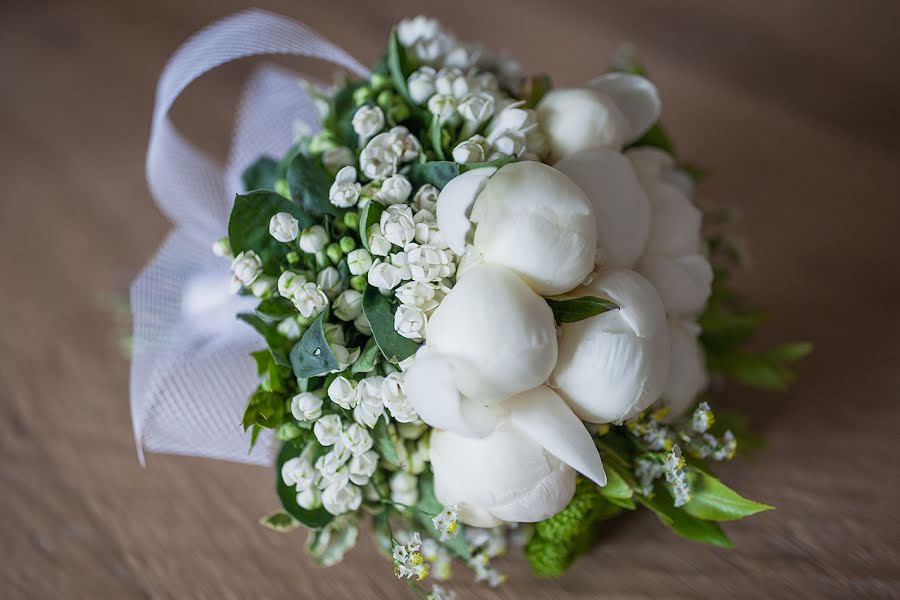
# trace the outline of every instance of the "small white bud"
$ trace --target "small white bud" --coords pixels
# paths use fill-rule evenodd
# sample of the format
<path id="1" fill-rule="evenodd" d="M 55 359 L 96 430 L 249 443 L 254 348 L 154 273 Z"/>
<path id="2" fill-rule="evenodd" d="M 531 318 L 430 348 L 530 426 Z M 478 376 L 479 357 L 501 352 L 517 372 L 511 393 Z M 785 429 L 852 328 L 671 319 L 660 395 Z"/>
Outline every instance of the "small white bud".
<path id="1" fill-rule="evenodd" d="M 324 446 L 332 446 L 340 437 L 341 432 L 343 428 L 340 416 L 335 414 L 331 414 L 319 418 L 315 423 L 313 429 L 314 434 L 319 443 Z"/>
<path id="2" fill-rule="evenodd" d="M 330 323 L 323 323 L 323 334 L 326 340 L 330 344 L 346 345 L 347 341 L 343 326 L 341 324 L 328 322 Z"/>
<path id="3" fill-rule="evenodd" d="M 344 321 L 353 321 L 362 313 L 362 293 L 352 289 L 346 289 L 335 300 L 332 307 L 333 312 L 335 316 Z"/>
<path id="4" fill-rule="evenodd" d="M 427 107 L 430 113 L 438 117 L 440 123 L 445 123 L 454 117 L 456 113 L 457 103 L 456 98 L 450 95 L 434 94 L 428 101 Z"/>
<path id="5" fill-rule="evenodd" d="M 400 274 L 397 268 L 387 262 L 379 262 L 373 264 L 368 273 L 368 283 L 382 290 L 390 290 L 397 286 L 401 281 Z"/>
<path id="6" fill-rule="evenodd" d="M 307 282 L 296 288 L 291 299 L 294 305 L 303 317 L 307 318 L 311 318 L 316 316 L 328 307 L 328 300 L 324 293 L 318 285 L 312 282 Z"/>
<path id="7" fill-rule="evenodd" d="M 474 137 L 460 143 L 453 149 L 452 154 L 454 161 L 461 164 L 483 162 L 486 160 L 488 147 L 485 138 L 481 136 L 472 136 Z"/>
<path id="8" fill-rule="evenodd" d="M 377 195 L 385 204 L 392 205 L 406 202 L 412 191 L 412 187 L 408 179 L 404 175 L 397 174 L 388 178 L 383 182 L 380 190 Z"/>
<path id="9" fill-rule="evenodd" d="M 492 117 L 495 111 L 495 100 L 493 95 L 483 92 L 467 95 L 457 106 L 457 110 L 472 131 L 476 130 L 479 125 Z"/>
<path id="10" fill-rule="evenodd" d="M 410 96 L 413 102 L 418 105 L 423 105 L 435 92 L 435 77 L 436 73 L 434 69 L 426 66 L 419 69 L 410 75 L 407 82 Z"/>
<path id="11" fill-rule="evenodd" d="M 349 410 L 356 406 L 358 397 L 357 394 L 357 384 L 353 381 L 343 376 L 339 376 L 329 385 L 327 392 L 329 399 L 343 408 Z"/>
<path id="12" fill-rule="evenodd" d="M 307 280 L 301 275 L 291 271 L 285 271 L 280 276 L 277 283 L 278 292 L 281 296 L 289 299 L 293 298 L 295 291 Z"/>
<path id="13" fill-rule="evenodd" d="M 433 184 L 425 184 L 418 189 L 413 199 L 413 206 L 417 211 L 426 210 L 435 213 L 438 197 L 440 192 Z"/>
<path id="14" fill-rule="evenodd" d="M 408 205 L 391 205 L 381 214 L 380 221 L 380 225 L 382 233 L 389 242 L 402 248 L 411 242 L 415 236 L 415 224 L 412 212 Z"/>
<path id="15" fill-rule="evenodd" d="M 276 287 L 276 282 L 275 278 L 261 275 L 249 286 L 251 292 L 255 297 L 262 298 L 268 295 L 271 290 Z"/>
<path id="16" fill-rule="evenodd" d="M 372 336 L 372 331 L 371 326 L 366 315 L 363 313 L 353 321 L 354 326 L 358 331 L 364 335 L 368 336 Z"/>
<path id="17" fill-rule="evenodd" d="M 355 112 L 351 122 L 355 132 L 360 139 L 360 144 L 362 144 L 383 129 L 385 122 L 384 113 L 380 107 L 372 105 L 363 105 Z"/>
<path id="18" fill-rule="evenodd" d="M 258 255 L 252 250 L 247 250 L 238 254 L 232 262 L 231 269 L 237 279 L 244 285 L 248 286 L 255 281 L 261 272 L 262 268 L 262 262 Z"/>
<path id="19" fill-rule="evenodd" d="M 424 339 L 427 322 L 427 317 L 424 311 L 417 308 L 405 305 L 400 305 L 395 313 L 394 326 L 395 330 L 402 336 L 415 341 L 421 341 Z"/>
<path id="20" fill-rule="evenodd" d="M 377 469 L 379 456 L 376 451 L 370 450 L 361 454 L 352 457 L 349 463 L 348 468 L 349 475 L 352 482 L 358 485 L 365 485 Z"/>
<path id="21" fill-rule="evenodd" d="M 315 486 L 311 486 L 297 494 L 296 499 L 298 505 L 306 510 L 313 510 L 321 506 L 320 491 Z"/>
<path id="22" fill-rule="evenodd" d="M 347 264 L 352 275 L 359 275 L 367 273 L 372 264 L 372 258 L 369 252 L 364 249 L 354 249 L 347 256 Z"/>
<path id="23" fill-rule="evenodd" d="M 343 287 L 339 271 L 334 266 L 329 266 L 320 271 L 316 278 L 316 283 L 329 298 L 334 298 L 342 291 Z"/>
<path id="24" fill-rule="evenodd" d="M 290 317 L 283 320 L 277 325 L 276 330 L 287 339 L 292 341 L 300 338 L 302 334 L 303 330 L 296 318 Z"/>
<path id="25" fill-rule="evenodd" d="M 351 423 L 347 428 L 343 430 L 340 436 L 340 440 L 343 445 L 352 455 L 356 456 L 364 453 L 372 448 L 373 441 L 371 436 L 367 430 L 356 423 Z"/>
<path id="26" fill-rule="evenodd" d="M 291 403 L 291 412 L 294 418 L 300 421 L 314 421 L 320 417 L 322 413 L 322 399 L 310 392 L 306 392 L 293 396 Z"/>
<path id="27" fill-rule="evenodd" d="M 387 256 L 392 248 L 391 242 L 387 240 L 382 233 L 380 224 L 375 223 L 370 226 L 368 234 L 368 243 L 371 253 L 372 254 L 378 256 Z"/>
<path id="28" fill-rule="evenodd" d="M 298 238 L 299 230 L 299 222 L 292 214 L 285 212 L 279 212 L 272 216 L 269 223 L 269 234 L 279 242 L 291 242 Z"/>
<path id="29" fill-rule="evenodd" d="M 392 476 L 390 481 L 391 499 L 393 502 L 407 506 L 414 506 L 418 500 L 418 479 L 413 475 L 403 471 L 398 471 Z"/>
<path id="30" fill-rule="evenodd" d="M 328 235 L 324 228 L 320 225 L 313 225 L 302 232 L 299 241 L 299 246 L 301 250 L 307 253 L 314 254 L 324 249 L 328 242 Z"/>
<path id="31" fill-rule="evenodd" d="M 360 196 L 362 186 L 357 181 L 357 172 L 355 167 L 351 166 L 344 166 L 337 172 L 335 180 L 329 190 L 329 200 L 331 204 L 341 208 L 349 208 L 355 206 Z"/>
<path id="32" fill-rule="evenodd" d="M 232 258 L 232 253 L 229 241 L 227 237 L 216 240 L 212 246 L 212 251 L 215 256 L 219 257 L 228 258 Z"/>

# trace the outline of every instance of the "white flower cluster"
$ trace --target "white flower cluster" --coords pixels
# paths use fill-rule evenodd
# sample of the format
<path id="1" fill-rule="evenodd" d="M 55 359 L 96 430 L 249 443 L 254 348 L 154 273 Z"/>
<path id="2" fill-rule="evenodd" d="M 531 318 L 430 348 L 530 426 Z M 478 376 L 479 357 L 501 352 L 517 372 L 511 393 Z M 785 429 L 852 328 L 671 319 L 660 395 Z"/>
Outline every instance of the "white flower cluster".
<path id="1" fill-rule="evenodd" d="M 458 600 L 458 595 L 455 591 L 447 590 L 441 586 L 434 584 L 430 593 L 426 594 L 425 600 Z"/>
<path id="2" fill-rule="evenodd" d="M 277 281 L 277 287 L 279 294 L 292 302 L 302 317 L 309 319 L 317 316 L 329 306 L 328 296 L 317 282 L 308 281 L 304 275 L 291 271 L 284 271 Z"/>
<path id="3" fill-rule="evenodd" d="M 409 403 L 403 388 L 403 373 L 395 372 L 385 376 L 368 376 L 357 382 L 344 376 L 337 376 L 327 388 L 328 399 L 346 410 L 352 410 L 354 420 L 360 425 L 373 428 L 379 418 L 383 415 L 386 408 L 394 419 L 401 423 L 413 423 L 417 421 L 417 415 Z M 303 417 L 295 415 L 299 420 Z M 311 420 L 307 416 L 304 420 Z"/>
<path id="4" fill-rule="evenodd" d="M 410 578 L 415 577 L 418 581 L 423 579 L 429 574 L 429 565 L 425 562 L 420 550 L 422 546 L 422 542 L 418 533 L 414 533 L 409 541 L 404 544 L 395 544 L 393 548 L 392 554 L 394 562 L 395 572 L 398 578 Z"/>
<path id="5" fill-rule="evenodd" d="M 446 541 L 455 535 L 458 529 L 457 518 L 458 520 L 458 505 L 451 505 L 446 507 L 436 516 L 432 520 L 436 530 L 440 533 L 440 541 Z"/>
<path id="6" fill-rule="evenodd" d="M 379 133 L 366 143 L 360 154 L 359 161 L 361 170 L 364 176 L 373 181 L 383 181 L 397 173 L 401 164 L 411 161 L 418 157 L 421 151 L 421 142 L 405 127 L 397 126 L 387 132 Z"/>
<path id="7" fill-rule="evenodd" d="M 690 489 L 684 469 L 685 464 L 685 460 L 678 445 L 675 445 L 669 453 L 664 457 L 663 468 L 666 480 L 670 486 L 674 500 L 674 507 L 680 507 L 687 503 L 691 498 Z"/>

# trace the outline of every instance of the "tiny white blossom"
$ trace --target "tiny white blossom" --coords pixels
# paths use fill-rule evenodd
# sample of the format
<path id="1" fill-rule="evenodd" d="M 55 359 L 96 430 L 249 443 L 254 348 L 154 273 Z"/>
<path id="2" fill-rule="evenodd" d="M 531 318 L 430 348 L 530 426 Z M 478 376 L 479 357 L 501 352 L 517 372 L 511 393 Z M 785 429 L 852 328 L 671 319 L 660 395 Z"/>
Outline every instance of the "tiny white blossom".
<path id="1" fill-rule="evenodd" d="M 308 253 L 313 254 L 322 250 L 327 244 L 329 239 L 326 230 L 320 225 L 313 225 L 302 232 L 299 239 L 299 246 L 302 251 Z"/>
<path id="2" fill-rule="evenodd" d="M 422 545 L 422 541 L 418 533 L 414 533 L 406 544 L 395 544 L 392 549 L 392 557 L 394 561 L 395 572 L 399 579 L 415 577 L 419 580 L 424 579 L 428 574 L 428 565 L 423 562 L 423 557 L 420 551 Z"/>
<path id="3" fill-rule="evenodd" d="M 351 482 L 357 485 L 365 485 L 374 473 L 377 468 L 379 458 L 377 452 L 370 450 L 361 454 L 352 457 L 348 466 L 348 473 Z"/>
<path id="4" fill-rule="evenodd" d="M 343 376 L 338 376 L 328 387 L 327 392 L 329 399 L 343 408 L 349 410 L 353 408 L 356 404 L 358 399 L 356 382 Z"/>
<path id="5" fill-rule="evenodd" d="M 456 115 L 457 103 L 456 98 L 450 95 L 439 94 L 435 94 L 428 100 L 427 107 L 430 113 L 436 116 L 442 124 L 452 119 Z"/>
<path id="6" fill-rule="evenodd" d="M 310 392 L 303 392 L 293 397 L 291 403 L 291 412 L 295 419 L 302 421 L 314 421 L 320 417 L 322 413 L 321 407 L 323 403 L 322 399 Z"/>
<path id="7" fill-rule="evenodd" d="M 436 75 L 435 80 L 435 87 L 436 93 L 447 96 L 451 96 L 457 99 L 461 99 L 469 94 L 470 90 L 469 81 L 461 69 L 456 67 L 447 67 L 439 70 Z"/>
<path id="8" fill-rule="evenodd" d="M 382 402 L 395 420 L 401 423 L 409 423 L 414 422 L 418 418 L 417 414 L 408 399 L 403 387 L 403 373 L 395 372 L 386 376 L 382 383 Z"/>
<path id="9" fill-rule="evenodd" d="M 329 298 L 333 298 L 342 291 L 343 287 L 339 271 L 334 266 L 328 266 L 320 271 L 317 275 L 316 279 L 316 283 Z"/>
<path id="10" fill-rule="evenodd" d="M 436 516 L 432 520 L 436 530 L 440 533 L 440 542 L 446 541 L 455 535 L 458 530 L 458 505 L 454 505 L 445 506 L 442 511 Z"/>
<path id="11" fill-rule="evenodd" d="M 421 144 L 417 138 L 404 126 L 395 126 L 386 135 L 387 142 L 398 156 L 401 162 L 407 162 L 413 160 L 418 157 L 421 152 Z"/>
<path id="12" fill-rule="evenodd" d="M 414 506 L 418 500 L 418 481 L 416 477 L 403 471 L 398 471 L 391 477 L 389 485 L 391 492 L 391 500 L 396 503 L 407 506 Z"/>
<path id="13" fill-rule="evenodd" d="M 282 479 L 286 485 L 295 487 L 299 490 L 306 489 L 312 485 L 316 475 L 315 471 L 307 458 L 299 457 L 288 459 L 283 465 L 281 471 Z"/>
<path id="14" fill-rule="evenodd" d="M 312 510 L 321 506 L 320 491 L 315 486 L 311 486 L 297 494 L 296 499 L 299 506 L 307 510 Z"/>
<path id="15" fill-rule="evenodd" d="M 395 330 L 402 336 L 415 341 L 421 341 L 424 339 L 427 322 L 427 317 L 424 311 L 417 308 L 405 305 L 400 305 L 397 309 L 395 314 L 394 325 Z"/>
<path id="16" fill-rule="evenodd" d="M 256 280 L 248 287 L 253 295 L 259 298 L 267 296 L 272 289 L 276 286 L 276 282 L 275 278 L 261 275 L 256 278 Z"/>
<path id="17" fill-rule="evenodd" d="M 347 341 L 343 326 L 338 323 L 332 323 L 323 323 L 323 333 L 326 340 L 329 344 L 333 344 L 346 345 Z"/>
<path id="18" fill-rule="evenodd" d="M 335 300 L 332 306 L 333 313 L 338 318 L 344 321 L 352 321 L 358 317 L 362 311 L 362 294 L 354 289 L 346 289 Z"/>
<path id="19" fill-rule="evenodd" d="M 244 285 L 249 286 L 260 274 L 262 270 L 262 262 L 258 255 L 252 250 L 246 250 L 238 254 L 233 260 L 231 264 L 231 269 L 237 279 Z"/>
<path id="20" fill-rule="evenodd" d="M 321 496 L 321 501 L 324 508 L 330 513 L 336 515 L 340 515 L 358 509 L 361 503 L 362 495 L 360 488 L 350 483 L 345 483 L 341 484 L 336 484 L 326 487 Z"/>
<path id="21" fill-rule="evenodd" d="M 430 246 L 416 245 L 406 251 L 406 259 L 412 279 L 418 281 L 433 281 L 452 276 L 455 266 L 449 254 L 444 250 Z"/>
<path id="22" fill-rule="evenodd" d="M 538 127 L 538 120 L 534 110 L 521 108 L 524 102 L 514 102 L 495 115 L 487 129 L 487 140 L 496 151 L 502 155 L 510 155 L 523 156 L 527 154 L 539 155 L 543 153 L 545 141 Z"/>
<path id="23" fill-rule="evenodd" d="M 228 238 L 222 238 L 215 241 L 212 246 L 212 251 L 215 256 L 225 258 L 232 258 L 232 254 Z"/>
<path id="24" fill-rule="evenodd" d="M 276 330 L 282 335 L 289 340 L 295 340 L 300 338 L 302 334 L 302 329 L 296 318 L 290 317 L 283 320 L 277 325 Z"/>
<path id="25" fill-rule="evenodd" d="M 347 263 L 351 274 L 356 275 L 366 274 L 371 267 L 373 261 L 369 252 L 364 249 L 354 249 L 347 256 Z"/>
<path id="26" fill-rule="evenodd" d="M 349 351 L 344 345 L 336 344 L 331 344 L 330 348 L 338 364 L 338 368 L 333 371 L 335 372 L 339 372 L 344 370 L 356 361 L 360 354 L 360 348 L 355 348 Z"/>
<path id="27" fill-rule="evenodd" d="M 391 254 L 390 259 L 392 264 L 397 268 L 402 280 L 407 280 L 412 278 L 411 271 L 408 262 L 408 254 L 404 251 Z"/>
<path id="28" fill-rule="evenodd" d="M 349 208 L 355 206 L 359 198 L 362 186 L 357 181 L 357 172 L 354 166 L 344 166 L 337 172 L 335 180 L 329 190 L 329 200 L 331 204 L 341 208 Z"/>
<path id="29" fill-rule="evenodd" d="M 354 411 L 354 420 L 370 428 L 374 427 L 378 419 L 384 413 L 384 407 L 381 394 L 383 377 L 377 376 L 371 376 L 363 379 L 358 386 L 358 403 Z"/>
<path id="30" fill-rule="evenodd" d="M 423 105 L 435 92 L 435 77 L 436 73 L 433 68 L 425 66 L 420 68 L 411 74 L 407 81 L 410 96 L 413 102 L 418 105 Z"/>
<path id="31" fill-rule="evenodd" d="M 366 145 L 361 152 L 359 161 L 361 170 L 365 176 L 374 181 L 384 180 L 396 173 L 401 157 L 401 152 L 392 143 L 391 133 L 381 133 L 372 138 Z"/>
<path id="32" fill-rule="evenodd" d="M 280 276 L 277 283 L 278 292 L 282 296 L 289 299 L 293 298 L 294 294 L 300 286 L 307 282 L 305 277 L 297 273 L 290 271 L 285 271 Z"/>
<path id="33" fill-rule="evenodd" d="M 460 143 L 453 149 L 452 154 L 453 160 L 460 164 L 484 162 L 487 157 L 487 142 L 483 136 L 477 135 Z"/>
<path id="34" fill-rule="evenodd" d="M 439 302 L 438 297 L 438 285 L 433 283 L 414 281 L 410 281 L 397 288 L 395 292 L 396 298 L 404 305 L 420 309 L 426 312 L 430 312 L 437 308 Z"/>
<path id="35" fill-rule="evenodd" d="M 404 175 L 396 174 L 386 179 L 383 183 L 377 195 L 385 204 L 392 205 L 406 202 L 412 191 L 412 187 L 409 181 Z"/>
<path id="36" fill-rule="evenodd" d="M 392 246 L 391 242 L 387 240 L 382 233 L 380 223 L 374 223 L 369 227 L 368 234 L 368 243 L 371 254 L 378 256 L 388 256 Z"/>
<path id="37" fill-rule="evenodd" d="M 291 299 L 294 305 L 303 317 L 308 318 L 314 317 L 327 308 L 328 304 L 328 299 L 324 293 L 318 285 L 312 282 L 307 282 L 296 288 Z"/>
<path id="38" fill-rule="evenodd" d="M 340 436 L 340 440 L 344 447 L 354 456 L 362 454 L 366 452 L 372 448 L 373 441 L 369 432 L 363 427 L 356 423 L 351 423 L 348 427 L 343 430 Z"/>
<path id="39" fill-rule="evenodd" d="M 269 223 L 269 234 L 279 242 L 290 242 L 296 240 L 299 234 L 299 222 L 292 214 L 285 212 L 279 212 L 272 216 Z"/>
<path id="40" fill-rule="evenodd" d="M 343 146 L 324 151 L 322 155 L 322 163 L 329 172 L 334 173 L 344 167 L 353 165 L 355 162 L 355 157 L 350 148 Z"/>
<path id="41" fill-rule="evenodd" d="M 435 64 L 449 51 L 453 44 L 451 37 L 445 32 L 437 20 L 419 15 L 419 16 L 401 21 L 396 28 L 399 42 L 405 47 L 410 49 L 419 62 L 425 64 Z"/>
<path id="42" fill-rule="evenodd" d="M 339 415 L 334 414 L 321 417 L 316 421 L 313 427 L 314 434 L 319 443 L 323 446 L 330 446 L 337 442 L 340 437 L 342 430 L 342 422 Z"/>
<path id="43" fill-rule="evenodd" d="M 435 584 L 432 588 L 431 592 L 426 596 L 425 600 L 458 600 L 458 594 L 454 591 L 446 589 L 439 585 Z"/>
<path id="44" fill-rule="evenodd" d="M 433 184 L 425 184 L 419 188 L 413 198 L 413 208 L 418 211 L 427 210 L 433 213 L 436 211 L 437 200 L 439 195 L 439 191 Z"/>
<path id="45" fill-rule="evenodd" d="M 712 425 L 714 421 L 714 416 L 708 403 L 704 401 L 699 404 L 693 414 L 692 421 L 692 429 L 698 433 L 705 433 Z"/>
<path id="46" fill-rule="evenodd" d="M 380 223 L 381 230 L 385 238 L 393 244 L 403 248 L 415 238 L 415 224 L 412 211 L 408 205 L 393 205 L 387 207 L 385 211 L 381 214 Z"/>
<path id="47" fill-rule="evenodd" d="M 360 139 L 360 144 L 364 144 L 369 139 L 383 129 L 385 122 L 385 117 L 381 108 L 374 105 L 364 105 L 357 109 L 352 118 L 351 123 L 354 131 Z"/>
<path id="48" fill-rule="evenodd" d="M 463 119 L 465 123 L 463 135 L 467 135 L 477 130 L 481 124 L 485 122 L 493 116 L 495 112 L 495 99 L 492 94 L 485 92 L 477 92 L 467 96 L 457 105 L 457 111 Z"/>
<path id="49" fill-rule="evenodd" d="M 315 463 L 315 467 L 323 480 L 319 485 L 323 487 L 346 479 L 347 475 L 346 470 L 341 468 L 349 461 L 351 454 L 343 445 L 339 439 L 328 452 L 320 456 Z"/>
<path id="50" fill-rule="evenodd" d="M 397 268 L 390 263 L 378 261 L 373 264 L 368 273 L 368 283 L 382 290 L 390 290 L 397 286 L 401 281 L 400 274 Z"/>

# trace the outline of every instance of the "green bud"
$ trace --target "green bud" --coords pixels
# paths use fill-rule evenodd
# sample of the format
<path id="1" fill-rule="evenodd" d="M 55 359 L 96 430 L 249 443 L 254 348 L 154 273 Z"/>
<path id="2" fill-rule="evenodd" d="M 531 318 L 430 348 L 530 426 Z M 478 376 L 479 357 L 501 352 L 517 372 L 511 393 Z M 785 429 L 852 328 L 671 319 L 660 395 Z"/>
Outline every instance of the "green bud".
<path id="1" fill-rule="evenodd" d="M 356 106 L 358 107 L 372 100 L 374 96 L 373 90 L 367 86 L 362 87 L 358 88 L 353 92 L 353 99 Z"/>
<path id="2" fill-rule="evenodd" d="M 391 105 L 394 104 L 396 96 L 392 91 L 388 90 L 384 90 L 378 94 L 376 102 L 383 109 L 388 110 Z"/>
<path id="3" fill-rule="evenodd" d="M 339 240 L 339 244 L 341 249 L 344 253 L 348 253 L 356 248 L 356 241 L 352 237 L 348 236 L 344 236 Z"/>
<path id="4" fill-rule="evenodd" d="M 296 251 L 292 251 L 287 254 L 286 258 L 290 264 L 295 264 L 299 262 L 300 261 L 300 257 L 298 252 Z"/>
<path id="5" fill-rule="evenodd" d="M 277 438 L 281 441 L 286 442 L 295 439 L 301 435 L 303 430 L 293 421 L 289 421 L 280 426 L 277 431 Z"/>
<path id="6" fill-rule="evenodd" d="M 337 148 L 339 145 L 334 135 L 330 132 L 326 130 L 311 138 L 309 145 L 309 152 L 316 154 L 320 153 Z"/>
<path id="7" fill-rule="evenodd" d="M 410 115 L 410 110 L 408 106 L 404 103 L 395 103 L 390 109 L 390 113 L 392 117 L 395 122 L 400 122 L 406 120 Z"/>
<path id="8" fill-rule="evenodd" d="M 373 74 L 370 80 L 370 84 L 373 90 L 377 91 L 385 89 L 391 85 L 391 78 L 386 75 L 377 73 Z"/>
<path id="9" fill-rule="evenodd" d="M 367 284 L 367 280 L 366 276 L 362 275 L 356 275 L 350 278 L 350 282 L 351 288 L 357 291 L 361 292 L 365 290 Z"/>
<path id="10" fill-rule="evenodd" d="M 291 194 L 288 182 L 286 179 L 277 179 L 274 184 L 274 191 L 287 199 L 291 200 Z"/>
<path id="11" fill-rule="evenodd" d="M 337 265 L 340 261 L 343 255 L 343 251 L 338 243 L 332 243 L 327 246 L 326 251 L 325 251 L 328 258 L 333 264 Z"/>
<path id="12" fill-rule="evenodd" d="M 304 327 L 310 326 L 315 320 L 316 316 L 310 317 L 305 317 L 299 314 L 295 318 L 300 325 Z"/>
<path id="13" fill-rule="evenodd" d="M 351 230 L 356 230 L 358 227 L 360 219 L 358 212 L 354 211 L 349 211 L 344 214 L 343 219 L 343 223 Z"/>

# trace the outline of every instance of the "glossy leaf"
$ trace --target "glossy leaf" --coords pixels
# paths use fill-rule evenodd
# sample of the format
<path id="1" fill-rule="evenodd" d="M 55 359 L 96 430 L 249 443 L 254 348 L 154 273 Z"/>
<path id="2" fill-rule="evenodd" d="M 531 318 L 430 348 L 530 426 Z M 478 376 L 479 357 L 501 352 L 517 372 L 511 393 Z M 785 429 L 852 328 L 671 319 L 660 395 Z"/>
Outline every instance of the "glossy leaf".
<path id="1" fill-rule="evenodd" d="M 368 231 L 371 226 L 379 222 L 381 215 L 384 211 L 384 207 L 381 203 L 374 201 L 370 201 L 362 210 L 359 221 L 359 235 L 362 243 L 365 249 L 371 251 L 368 241 Z"/>
<path id="2" fill-rule="evenodd" d="M 431 161 L 423 163 L 412 165 L 407 172 L 406 175 L 415 189 L 425 184 L 431 184 L 441 190 L 452 179 L 456 177 L 460 174 L 460 165 L 453 162 L 445 161 Z"/>
<path id="3" fill-rule="evenodd" d="M 333 516 L 322 507 L 312 510 L 304 509 L 297 504 L 296 497 L 297 493 L 295 487 L 286 485 L 281 476 L 281 470 L 283 465 L 287 460 L 299 456 L 303 449 L 302 444 L 295 442 L 288 442 L 283 445 L 277 459 L 275 472 L 276 482 L 276 491 L 285 512 L 304 525 L 311 528 L 320 528 L 332 521 Z"/>
<path id="4" fill-rule="evenodd" d="M 229 220 L 228 229 L 229 241 L 234 255 L 246 250 L 253 250 L 261 259 L 264 272 L 268 275 L 277 277 L 280 273 L 280 266 L 286 262 L 286 256 L 293 249 L 291 244 L 279 242 L 269 234 L 269 222 L 276 213 L 286 212 L 298 219 L 301 228 L 311 226 L 313 222 L 310 216 L 298 205 L 272 191 L 260 190 L 236 196 Z"/>
<path id="5" fill-rule="evenodd" d="M 373 430 L 373 443 L 376 450 L 384 460 L 396 466 L 400 466 L 400 459 L 393 441 L 391 438 L 386 418 L 379 418 Z"/>
<path id="6" fill-rule="evenodd" d="M 557 324 L 574 322 L 589 318 L 611 310 L 615 310 L 620 307 L 608 299 L 590 296 L 583 296 L 578 298 L 566 299 L 559 299 L 547 298 L 547 302 L 553 312 Z"/>
<path id="7" fill-rule="evenodd" d="M 262 156 L 244 170 L 241 176 L 244 191 L 261 190 L 274 190 L 275 181 L 279 178 L 279 162 L 270 156 Z"/>
<path id="8" fill-rule="evenodd" d="M 687 513 L 702 520 L 723 521 L 740 519 L 764 511 L 773 509 L 773 507 L 743 497 L 716 478 L 700 471 L 693 471 L 691 479 L 691 499 L 682 509 Z"/>
<path id="9" fill-rule="evenodd" d="M 414 354 L 420 345 L 402 336 L 394 328 L 394 311 L 389 301 L 374 286 L 368 285 L 364 291 L 362 303 L 363 311 L 367 318 L 373 331 L 373 335 L 384 357 L 390 362 L 396 364 Z"/>
<path id="10" fill-rule="evenodd" d="M 322 215 L 327 214 L 337 216 L 342 214 L 341 210 L 329 201 L 329 191 L 333 181 L 319 160 L 298 153 L 291 162 L 288 168 L 287 177 L 292 199 L 311 215 Z"/>

